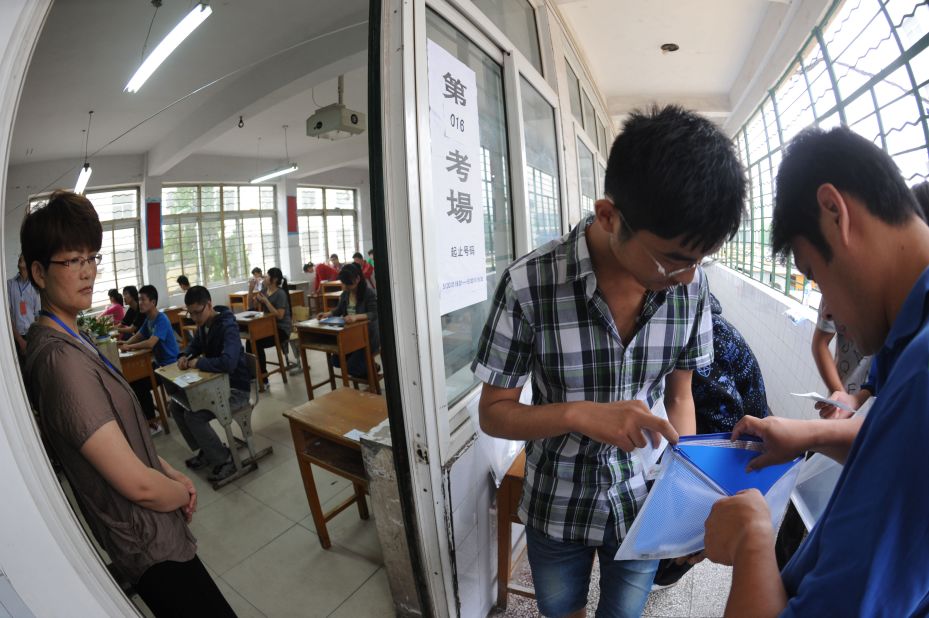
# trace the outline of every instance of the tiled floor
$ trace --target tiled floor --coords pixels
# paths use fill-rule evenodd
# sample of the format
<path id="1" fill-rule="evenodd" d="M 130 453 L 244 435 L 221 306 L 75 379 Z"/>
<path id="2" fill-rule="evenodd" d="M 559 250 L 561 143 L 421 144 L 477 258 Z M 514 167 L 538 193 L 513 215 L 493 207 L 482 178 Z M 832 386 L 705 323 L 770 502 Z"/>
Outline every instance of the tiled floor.
<path id="1" fill-rule="evenodd" d="M 651 593 L 643 613 L 644 618 L 713 618 L 723 616 L 731 581 L 731 569 L 705 561 L 697 565 L 674 586 Z M 539 616 L 534 600 L 510 594 L 506 611 L 495 610 L 490 613 L 492 618 L 526 618 Z M 595 560 L 588 597 L 587 615 L 594 617 L 599 599 L 599 568 Z M 513 575 L 514 580 L 525 585 L 531 585 L 532 581 L 527 561 L 523 558 L 518 564 Z"/>
<path id="2" fill-rule="evenodd" d="M 283 384 L 279 375 L 272 376 L 270 390 L 262 393 L 252 418 L 258 449 L 271 444 L 275 452 L 260 461 L 258 470 L 215 492 L 206 481 L 206 471 L 188 472 L 198 488 L 199 504 L 191 528 L 198 541 L 198 554 L 239 617 L 331 616 L 335 618 L 393 616 L 393 607 L 373 519 L 363 522 L 354 507 L 345 510 L 327 524 L 333 545 L 330 550 L 322 550 L 316 535 L 295 456 L 289 425 L 281 412 L 307 401 L 302 373 L 288 376 L 289 384 Z M 314 475 L 324 510 L 345 499 L 352 492 L 351 482 L 314 467 Z M 175 427 L 170 434 L 155 437 L 156 450 L 172 465 L 185 472 L 184 460 L 192 455 Z M 322 379 L 326 369 L 322 354 L 310 358 L 314 382 Z"/>

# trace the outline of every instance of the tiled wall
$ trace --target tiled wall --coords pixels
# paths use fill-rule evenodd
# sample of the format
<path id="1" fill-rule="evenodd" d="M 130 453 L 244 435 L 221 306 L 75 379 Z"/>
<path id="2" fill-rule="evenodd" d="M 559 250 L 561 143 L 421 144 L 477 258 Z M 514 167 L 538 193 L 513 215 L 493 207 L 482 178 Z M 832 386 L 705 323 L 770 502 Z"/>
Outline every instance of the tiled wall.
<path id="1" fill-rule="evenodd" d="M 816 415 L 811 402 L 791 396 L 789 392 L 825 391 L 810 352 L 810 346 L 816 315 L 814 311 L 721 265 L 706 268 L 711 288 L 723 307 L 723 314 L 743 334 L 756 355 L 765 379 L 769 405 L 775 414 L 797 418 L 811 418 Z M 446 467 L 446 496 L 452 515 L 450 524 L 455 552 L 454 556 L 458 585 L 459 615 L 465 617 L 486 616 L 495 602 L 497 553 L 494 502 L 495 488 L 491 473 L 492 464 L 487 452 L 475 438 L 461 449 Z M 785 314 L 790 310 L 794 318 Z"/>

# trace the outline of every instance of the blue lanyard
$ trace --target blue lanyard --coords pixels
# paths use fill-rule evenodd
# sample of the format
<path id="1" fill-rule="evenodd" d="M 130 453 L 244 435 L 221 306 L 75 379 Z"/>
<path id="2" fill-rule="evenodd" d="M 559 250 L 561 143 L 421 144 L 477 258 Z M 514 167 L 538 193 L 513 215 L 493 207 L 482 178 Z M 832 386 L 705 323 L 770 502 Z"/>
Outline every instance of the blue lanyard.
<path id="1" fill-rule="evenodd" d="M 105 357 L 95 345 L 84 337 L 77 334 L 59 318 L 51 312 L 44 310 L 40 310 L 38 314 L 47 317 L 55 322 L 74 338 L 92 347 L 102 361 L 117 375 L 121 375 L 120 371 L 116 369 L 114 365 Z"/>
<path id="2" fill-rule="evenodd" d="M 19 288 L 21 298 L 23 296 L 26 289 L 31 285 L 31 281 L 27 278 L 24 284 L 21 284 L 17 282 Z"/>

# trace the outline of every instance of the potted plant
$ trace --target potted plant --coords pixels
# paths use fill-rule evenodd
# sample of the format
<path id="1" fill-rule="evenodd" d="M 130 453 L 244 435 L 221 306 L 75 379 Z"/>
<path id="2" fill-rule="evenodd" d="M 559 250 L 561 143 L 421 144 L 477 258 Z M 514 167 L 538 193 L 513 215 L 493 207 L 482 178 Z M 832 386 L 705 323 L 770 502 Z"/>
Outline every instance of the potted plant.
<path id="1" fill-rule="evenodd" d="M 119 357 L 118 348 L 116 342 L 109 336 L 114 327 L 114 323 L 109 316 L 86 315 L 82 313 L 78 316 L 77 325 L 80 330 L 88 335 L 102 353 L 114 366 L 119 367 Z"/>

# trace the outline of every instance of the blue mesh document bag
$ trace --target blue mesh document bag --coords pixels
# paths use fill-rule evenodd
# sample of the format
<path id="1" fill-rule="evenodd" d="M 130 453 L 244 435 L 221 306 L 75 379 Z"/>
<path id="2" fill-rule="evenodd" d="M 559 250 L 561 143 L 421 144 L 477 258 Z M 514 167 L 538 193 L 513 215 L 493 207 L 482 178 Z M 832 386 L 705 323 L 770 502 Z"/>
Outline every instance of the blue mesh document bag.
<path id="1" fill-rule="evenodd" d="M 772 515 L 772 524 L 777 526 L 783 516 L 796 480 L 801 458 L 753 472 L 745 472 L 748 462 L 761 453 L 761 443 L 751 438 L 730 442 L 728 433 L 682 437 L 677 445 L 667 449 L 663 455 L 656 481 L 616 555 L 616 560 L 673 558 L 701 551 L 704 546 L 704 524 L 714 503 L 720 499 L 750 488 L 758 489 L 765 497 Z"/>

